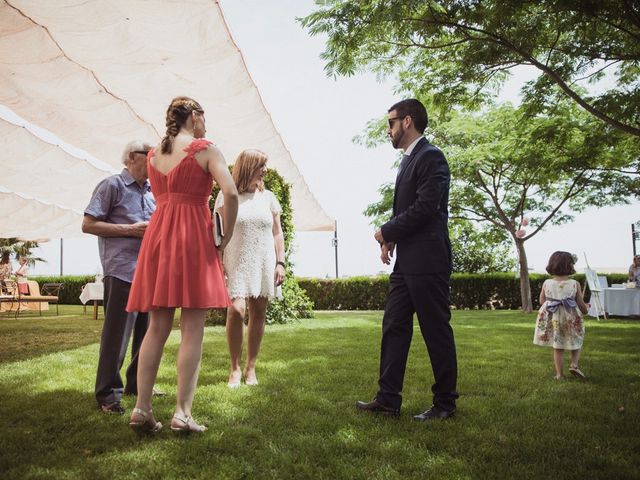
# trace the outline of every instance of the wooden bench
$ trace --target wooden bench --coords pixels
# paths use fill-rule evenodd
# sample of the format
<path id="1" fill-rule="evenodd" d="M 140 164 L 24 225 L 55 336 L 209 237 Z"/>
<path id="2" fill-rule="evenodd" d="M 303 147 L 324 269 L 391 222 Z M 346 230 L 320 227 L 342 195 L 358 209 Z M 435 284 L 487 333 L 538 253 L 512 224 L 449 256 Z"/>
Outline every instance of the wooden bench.
<path id="1" fill-rule="evenodd" d="M 5 295 L 0 296 L 0 303 L 11 303 L 8 311 L 9 315 L 15 309 L 15 318 L 17 318 L 24 303 L 37 303 L 40 315 L 42 315 L 42 304 L 56 303 L 56 315 L 59 315 L 58 303 L 59 301 L 59 292 L 63 284 L 61 283 L 44 283 L 41 291 L 38 283 L 34 281 L 28 281 L 30 294 L 28 295 L 20 294 L 16 281 L 5 280 Z"/>

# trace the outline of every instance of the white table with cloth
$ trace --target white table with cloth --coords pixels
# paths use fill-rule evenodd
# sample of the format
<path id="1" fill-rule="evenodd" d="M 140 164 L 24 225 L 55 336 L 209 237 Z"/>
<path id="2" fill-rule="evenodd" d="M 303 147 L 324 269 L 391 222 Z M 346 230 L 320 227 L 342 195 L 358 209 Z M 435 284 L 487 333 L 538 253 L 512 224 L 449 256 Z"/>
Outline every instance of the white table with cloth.
<path id="1" fill-rule="evenodd" d="M 614 288 L 603 288 L 600 295 L 604 310 L 610 315 L 621 316 L 640 316 L 640 288 Z M 589 311 L 589 315 L 595 316 L 595 311 L 593 302 Z"/>
<path id="2" fill-rule="evenodd" d="M 90 301 L 93 301 L 94 308 L 93 315 L 94 320 L 97 320 L 98 314 L 98 302 L 103 301 L 104 295 L 104 284 L 101 282 L 96 282 L 92 283 L 87 283 L 83 288 L 79 298 L 83 304 L 85 304 Z"/>

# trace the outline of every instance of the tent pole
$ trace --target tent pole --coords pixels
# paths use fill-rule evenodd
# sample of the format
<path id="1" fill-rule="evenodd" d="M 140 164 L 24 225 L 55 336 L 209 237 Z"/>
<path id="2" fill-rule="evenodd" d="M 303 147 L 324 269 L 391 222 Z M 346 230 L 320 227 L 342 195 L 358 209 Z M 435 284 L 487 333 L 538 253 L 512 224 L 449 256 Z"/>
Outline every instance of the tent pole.
<path id="1" fill-rule="evenodd" d="M 63 238 L 60 238 L 60 276 L 63 276 Z"/>
<path id="2" fill-rule="evenodd" d="M 334 221 L 335 228 L 334 226 L 334 238 L 332 239 L 332 243 L 334 247 L 335 257 L 335 274 L 336 280 L 339 276 L 338 271 L 338 247 L 337 226 L 337 220 Z"/>

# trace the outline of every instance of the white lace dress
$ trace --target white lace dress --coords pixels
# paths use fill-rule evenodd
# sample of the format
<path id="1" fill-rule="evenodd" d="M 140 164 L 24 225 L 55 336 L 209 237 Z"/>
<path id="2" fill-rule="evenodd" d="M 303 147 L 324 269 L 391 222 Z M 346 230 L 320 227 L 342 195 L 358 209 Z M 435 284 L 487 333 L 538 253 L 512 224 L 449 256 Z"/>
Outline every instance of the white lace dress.
<path id="1" fill-rule="evenodd" d="M 279 289 L 275 289 L 275 276 L 276 259 L 275 244 L 273 234 L 273 214 L 281 214 L 281 208 L 278 201 L 273 193 L 267 190 L 261 191 L 256 190 L 252 193 L 240 193 L 238 214 L 232 238 L 225 248 L 223 256 L 223 262 L 228 279 L 227 285 L 230 298 L 265 297 L 269 298 L 280 297 Z M 224 205 L 224 199 L 221 191 L 215 201 L 215 210 Z"/>

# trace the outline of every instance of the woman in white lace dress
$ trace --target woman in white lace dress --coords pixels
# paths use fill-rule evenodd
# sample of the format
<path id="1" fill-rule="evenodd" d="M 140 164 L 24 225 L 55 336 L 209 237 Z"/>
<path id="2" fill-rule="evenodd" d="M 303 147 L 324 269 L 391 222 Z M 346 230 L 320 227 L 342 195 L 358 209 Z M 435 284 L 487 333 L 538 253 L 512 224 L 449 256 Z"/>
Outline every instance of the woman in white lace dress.
<path id="1" fill-rule="evenodd" d="M 268 301 L 276 296 L 277 288 L 285 278 L 284 239 L 280 221 L 281 208 L 274 194 L 264 188 L 263 178 L 266 172 L 267 155 L 257 150 L 243 150 L 235 162 L 232 175 L 239 194 L 239 208 L 233 236 L 223 251 L 223 262 L 227 279 L 228 292 L 233 304 L 227 309 L 226 330 L 231 364 L 228 386 L 232 388 L 239 387 L 243 376 L 246 385 L 258 385 L 255 370 L 257 358 L 264 332 Z M 246 364 L 243 372 L 241 366 L 245 311 L 248 306 L 249 313 Z M 216 199 L 215 210 L 220 211 L 224 210 L 224 199 L 221 192 Z"/>

